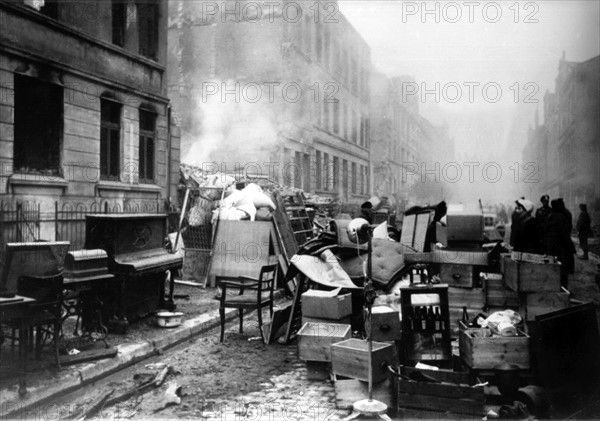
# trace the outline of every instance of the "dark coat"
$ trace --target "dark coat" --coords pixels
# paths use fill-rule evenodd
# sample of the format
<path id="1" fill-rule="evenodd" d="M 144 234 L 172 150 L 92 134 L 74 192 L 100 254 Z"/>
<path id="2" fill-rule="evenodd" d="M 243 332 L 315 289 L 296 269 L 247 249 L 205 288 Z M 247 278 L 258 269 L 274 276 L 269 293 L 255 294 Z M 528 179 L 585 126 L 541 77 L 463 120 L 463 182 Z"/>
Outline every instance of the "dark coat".
<path id="1" fill-rule="evenodd" d="M 515 219 L 515 226 L 511 228 L 511 236 L 513 243 L 513 247 L 514 251 L 529 253 L 539 253 L 538 226 L 535 219 L 530 215 L 524 213 L 523 217 Z"/>
<path id="2" fill-rule="evenodd" d="M 591 226 L 591 219 L 587 211 L 581 211 L 576 225 L 576 229 L 580 237 L 584 237 L 586 238 L 592 236 L 593 232 Z"/>
<path id="3" fill-rule="evenodd" d="M 571 214 L 564 207 L 561 203 L 556 203 L 552 200 L 552 211 L 549 217 L 544 240 L 546 247 L 545 254 L 556 256 L 562 264 L 564 269 L 569 273 L 574 273 L 574 254 L 576 250 L 571 238 L 572 222 Z"/>

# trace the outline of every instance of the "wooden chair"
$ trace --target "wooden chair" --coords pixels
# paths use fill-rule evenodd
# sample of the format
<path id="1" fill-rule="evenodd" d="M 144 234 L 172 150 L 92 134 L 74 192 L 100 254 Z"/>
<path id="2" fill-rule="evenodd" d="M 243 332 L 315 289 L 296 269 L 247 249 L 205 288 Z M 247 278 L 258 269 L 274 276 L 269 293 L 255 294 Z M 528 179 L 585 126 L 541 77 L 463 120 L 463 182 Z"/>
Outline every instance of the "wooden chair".
<path id="1" fill-rule="evenodd" d="M 270 264 L 262 267 L 258 278 L 253 278 L 244 276 L 235 278 L 216 277 L 217 284 L 221 289 L 219 313 L 221 328 L 220 341 L 222 342 L 224 337 L 225 321 L 225 308 L 234 308 L 238 309 L 239 323 L 239 332 L 243 334 L 243 313 L 245 309 L 256 309 L 258 313 L 258 325 L 261 336 L 264 340 L 262 329 L 262 308 L 269 306 L 271 318 L 273 315 L 273 298 L 274 286 L 277 281 L 277 264 Z M 238 294 L 233 294 L 231 290 L 236 290 Z"/>

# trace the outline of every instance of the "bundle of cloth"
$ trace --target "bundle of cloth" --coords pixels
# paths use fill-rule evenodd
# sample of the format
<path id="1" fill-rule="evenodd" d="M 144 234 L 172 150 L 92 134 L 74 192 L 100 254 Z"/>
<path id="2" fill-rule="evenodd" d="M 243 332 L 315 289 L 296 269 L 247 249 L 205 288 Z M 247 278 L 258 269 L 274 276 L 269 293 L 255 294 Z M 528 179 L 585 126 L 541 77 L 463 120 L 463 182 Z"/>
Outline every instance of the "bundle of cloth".
<path id="1" fill-rule="evenodd" d="M 267 221 L 272 219 L 272 212 L 276 210 L 276 206 L 270 196 L 264 192 L 260 186 L 254 183 L 250 183 L 241 190 L 235 189 L 229 192 L 227 196 L 219 203 L 219 207 L 213 211 L 213 215 L 212 222 L 215 223 L 216 219 L 225 220 L 236 220 Z"/>

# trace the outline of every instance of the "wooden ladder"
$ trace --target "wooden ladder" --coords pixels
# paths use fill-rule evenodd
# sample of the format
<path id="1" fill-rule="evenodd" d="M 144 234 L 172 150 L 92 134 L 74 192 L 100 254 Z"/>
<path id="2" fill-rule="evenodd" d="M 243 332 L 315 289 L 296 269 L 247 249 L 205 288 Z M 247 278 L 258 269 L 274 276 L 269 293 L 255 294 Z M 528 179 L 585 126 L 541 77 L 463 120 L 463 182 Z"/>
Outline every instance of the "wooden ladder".
<path id="1" fill-rule="evenodd" d="M 293 233 L 299 246 L 303 244 L 314 237 L 314 232 L 311 220 L 308 214 L 304 200 L 301 193 L 297 192 L 293 195 L 287 196 L 286 199 L 285 209 L 292 228 Z"/>

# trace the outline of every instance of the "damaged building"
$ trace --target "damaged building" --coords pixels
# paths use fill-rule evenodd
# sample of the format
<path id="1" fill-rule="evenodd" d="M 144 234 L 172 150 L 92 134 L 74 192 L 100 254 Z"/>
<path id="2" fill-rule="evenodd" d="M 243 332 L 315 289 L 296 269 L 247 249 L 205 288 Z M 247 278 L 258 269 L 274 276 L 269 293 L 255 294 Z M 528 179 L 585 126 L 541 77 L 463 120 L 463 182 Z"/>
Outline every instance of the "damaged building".
<path id="1" fill-rule="evenodd" d="M 0 3 L 0 79 L 2 93 L 0 97 L 0 193 L 4 224 L 2 241 L 69 240 L 74 248 L 83 244 L 82 226 L 85 212 L 112 211 L 159 212 L 174 195 L 179 175 L 179 132 L 170 120 L 171 110 L 167 94 L 166 75 L 167 3 L 156 1 L 68 2 L 23 0 Z M 33 216 L 17 215 L 24 203 L 34 210 Z"/>
<path id="2" fill-rule="evenodd" d="M 280 4 L 233 2 L 174 1 L 170 3 L 169 50 L 169 94 L 182 117 L 182 160 L 188 163 L 231 172 L 238 170 L 266 175 L 274 181 L 346 203 L 361 203 L 370 196 L 372 174 L 369 149 L 369 100 L 370 47 L 337 9 L 336 3 L 305 3 Z"/>

